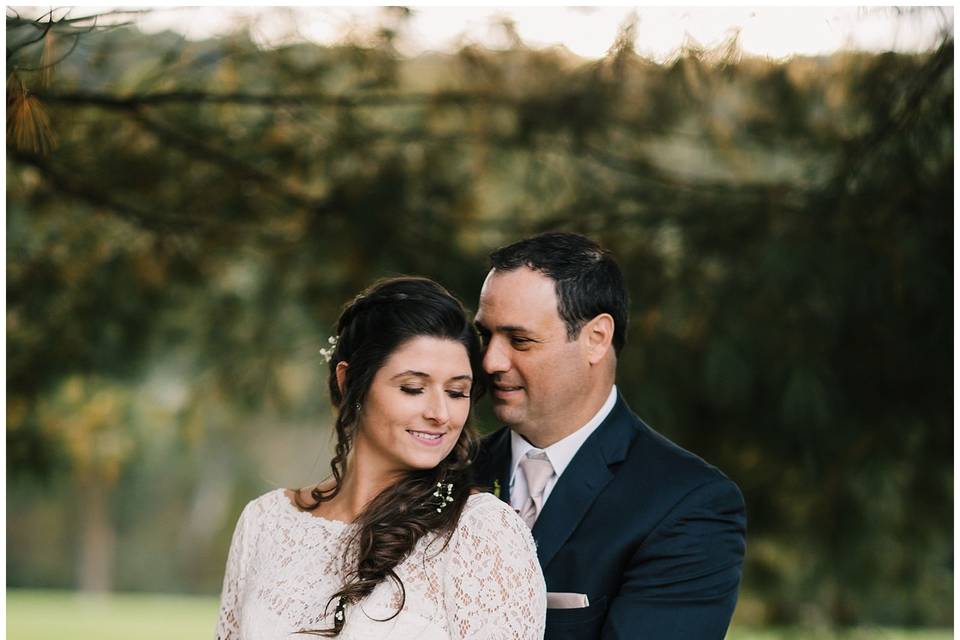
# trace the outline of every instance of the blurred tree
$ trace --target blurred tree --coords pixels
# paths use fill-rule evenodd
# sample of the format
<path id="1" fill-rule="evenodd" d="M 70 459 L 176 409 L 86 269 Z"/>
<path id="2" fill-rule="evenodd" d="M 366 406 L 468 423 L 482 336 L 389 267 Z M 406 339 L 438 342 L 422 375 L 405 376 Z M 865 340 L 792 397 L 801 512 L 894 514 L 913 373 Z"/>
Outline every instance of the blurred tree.
<path id="1" fill-rule="evenodd" d="M 510 50 L 464 49 L 402 60 L 392 45 L 405 13 L 369 40 L 325 48 L 306 43 L 261 50 L 244 35 L 192 43 L 171 32 L 147 36 L 126 27 L 71 35 L 91 20 L 8 17 L 8 409 L 8 463 L 13 474 L 40 478 L 67 467 L 85 504 L 137 503 L 149 494 L 215 552 L 207 570 L 159 568 L 151 573 L 182 587 L 214 589 L 232 513 L 210 507 L 241 482 L 260 488 L 245 461 L 262 425 L 327 419 L 321 384 L 305 384 L 321 367 L 316 357 L 342 302 L 378 276 L 407 271 L 435 277 L 473 304 L 488 250 L 522 235 L 558 226 L 590 234 L 615 251 L 626 272 L 633 299 L 631 340 L 620 365 L 620 387 L 647 421 L 728 472 L 745 490 L 751 522 L 744 597 L 761 599 L 760 616 L 775 622 L 800 622 L 811 612 L 833 622 L 949 623 L 951 581 L 951 386 L 953 137 L 953 40 L 924 55 L 842 53 L 777 63 L 741 56 L 736 36 L 710 50 L 689 42 L 669 64 L 656 65 L 636 55 L 629 22 L 602 61 L 585 62 L 560 49 L 531 50 L 515 36 Z M 108 506 L 87 515 L 92 538 L 77 583 L 86 587 L 109 585 L 109 542 L 133 515 L 111 516 Z M 40 63 L 52 35 L 73 52 L 53 64 Z"/>

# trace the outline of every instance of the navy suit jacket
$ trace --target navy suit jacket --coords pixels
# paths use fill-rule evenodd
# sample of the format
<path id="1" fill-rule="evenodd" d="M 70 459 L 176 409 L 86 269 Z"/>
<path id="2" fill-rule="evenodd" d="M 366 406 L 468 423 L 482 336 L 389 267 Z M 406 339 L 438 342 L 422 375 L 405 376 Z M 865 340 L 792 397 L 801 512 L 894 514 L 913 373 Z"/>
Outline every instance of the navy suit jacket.
<path id="1" fill-rule="evenodd" d="M 620 395 L 610 414 L 581 447 L 555 485 L 532 530 L 548 591 L 587 594 L 590 606 L 576 609 L 547 609 L 545 640 L 583 639 L 720 640 L 725 636 L 736 602 L 745 550 L 746 515 L 743 498 L 737 486 L 717 469 L 654 431 L 633 413 Z M 477 482 L 488 487 L 499 481 L 501 499 L 508 500 L 511 453 L 509 429 L 503 428 L 484 438 L 475 468 Z"/>

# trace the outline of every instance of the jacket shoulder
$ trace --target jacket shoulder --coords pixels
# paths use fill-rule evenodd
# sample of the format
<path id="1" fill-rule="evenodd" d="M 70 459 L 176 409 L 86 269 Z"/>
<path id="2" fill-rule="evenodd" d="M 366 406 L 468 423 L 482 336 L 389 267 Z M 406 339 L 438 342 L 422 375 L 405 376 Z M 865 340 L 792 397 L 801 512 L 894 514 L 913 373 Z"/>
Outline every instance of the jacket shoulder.
<path id="1" fill-rule="evenodd" d="M 675 491 L 688 491 L 698 486 L 716 482 L 734 484 L 722 471 L 699 456 L 676 443 L 647 424 L 630 410 L 629 417 L 637 434 L 633 441 L 621 471 L 626 471 L 629 476 L 641 474 L 650 480 L 660 479 L 663 485 L 671 487 Z"/>

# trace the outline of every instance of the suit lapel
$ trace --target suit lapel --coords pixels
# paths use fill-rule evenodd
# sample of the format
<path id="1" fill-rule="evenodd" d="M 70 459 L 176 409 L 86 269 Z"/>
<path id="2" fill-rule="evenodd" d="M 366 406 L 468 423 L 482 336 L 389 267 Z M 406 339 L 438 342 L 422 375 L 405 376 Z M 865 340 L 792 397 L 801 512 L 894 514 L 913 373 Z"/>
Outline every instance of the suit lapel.
<path id="1" fill-rule="evenodd" d="M 499 485 L 499 498 L 509 504 L 510 500 L 510 465 L 512 457 L 510 432 L 509 428 L 504 428 L 494 435 L 489 447 L 490 475 L 495 490 Z"/>
<path id="2" fill-rule="evenodd" d="M 537 545 L 540 564 L 545 570 L 553 557 L 574 531 L 596 498 L 614 476 L 609 466 L 625 459 L 630 445 L 637 432 L 633 427 L 632 414 L 619 394 L 617 402 L 609 415 L 591 436 L 586 440 L 558 480 L 532 530 Z M 508 436 L 506 459 L 510 460 L 509 441 Z"/>

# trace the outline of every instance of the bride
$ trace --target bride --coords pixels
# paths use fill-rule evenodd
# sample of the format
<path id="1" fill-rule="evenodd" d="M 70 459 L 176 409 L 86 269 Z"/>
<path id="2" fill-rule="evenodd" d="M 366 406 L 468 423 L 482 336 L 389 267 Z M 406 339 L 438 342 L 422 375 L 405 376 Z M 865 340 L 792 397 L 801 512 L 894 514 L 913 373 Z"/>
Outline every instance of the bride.
<path id="1" fill-rule="evenodd" d="M 460 302 L 437 283 L 423 278 L 402 277 L 379 281 L 349 303 L 341 314 L 329 356 L 329 393 L 337 411 L 335 455 L 331 461 L 332 476 L 314 486 L 297 490 L 275 490 L 248 503 L 238 520 L 228 555 L 217 628 L 219 640 L 292 638 L 307 634 L 354 639 L 440 640 L 449 638 L 530 639 L 543 637 L 546 605 L 545 586 L 531 533 L 519 516 L 492 494 L 476 492 L 467 481 L 476 438 L 467 420 L 480 386 L 480 342 Z"/>

